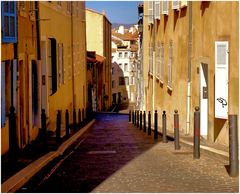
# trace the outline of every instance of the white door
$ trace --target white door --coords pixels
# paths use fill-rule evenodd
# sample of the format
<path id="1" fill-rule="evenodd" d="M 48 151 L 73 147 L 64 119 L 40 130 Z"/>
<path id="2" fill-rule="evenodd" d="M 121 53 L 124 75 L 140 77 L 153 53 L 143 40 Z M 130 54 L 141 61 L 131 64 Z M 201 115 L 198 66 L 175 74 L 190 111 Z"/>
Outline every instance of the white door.
<path id="1" fill-rule="evenodd" d="M 201 63 L 200 66 L 200 133 L 202 137 L 207 138 L 208 132 L 208 68 L 207 64 L 203 63 Z"/>

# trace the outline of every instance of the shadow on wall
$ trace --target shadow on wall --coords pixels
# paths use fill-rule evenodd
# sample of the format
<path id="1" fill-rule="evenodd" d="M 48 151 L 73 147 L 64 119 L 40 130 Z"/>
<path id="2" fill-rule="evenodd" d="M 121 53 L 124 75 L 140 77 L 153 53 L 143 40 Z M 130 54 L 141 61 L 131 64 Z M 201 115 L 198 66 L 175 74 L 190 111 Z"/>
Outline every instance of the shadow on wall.
<path id="1" fill-rule="evenodd" d="M 128 108 L 130 99 L 129 99 L 127 87 L 130 89 L 131 86 L 129 81 L 130 78 L 127 76 L 124 77 L 124 75 L 123 71 L 115 61 L 112 65 L 112 104 L 111 111 L 116 112 L 121 111 L 119 110 L 124 110 Z"/>

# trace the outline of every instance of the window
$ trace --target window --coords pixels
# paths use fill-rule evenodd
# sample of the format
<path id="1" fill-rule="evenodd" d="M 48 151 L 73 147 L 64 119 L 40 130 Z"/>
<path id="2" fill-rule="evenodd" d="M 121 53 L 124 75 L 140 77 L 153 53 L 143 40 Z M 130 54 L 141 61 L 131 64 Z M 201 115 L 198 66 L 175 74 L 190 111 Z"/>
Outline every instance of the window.
<path id="1" fill-rule="evenodd" d="M 115 88 L 115 81 L 113 79 L 112 84 L 112 88 Z"/>
<path id="2" fill-rule="evenodd" d="M 170 41 L 169 52 L 169 57 L 168 72 L 168 85 L 171 89 L 172 87 L 172 66 L 173 54 L 173 50 L 172 41 Z"/>
<path id="3" fill-rule="evenodd" d="M 124 58 L 127 58 L 128 57 L 128 53 L 126 51 L 124 54 Z"/>
<path id="4" fill-rule="evenodd" d="M 26 2 L 24 1 L 19 1 L 19 9 L 22 11 L 26 11 Z"/>
<path id="5" fill-rule="evenodd" d="M 48 69 L 49 87 L 49 93 L 50 95 L 54 94 L 57 90 L 57 68 L 56 59 L 57 61 L 56 54 L 56 40 L 53 38 L 49 38 L 48 41 Z"/>
<path id="6" fill-rule="evenodd" d="M 129 85 L 129 77 L 124 77 L 125 81 L 125 85 Z"/>
<path id="7" fill-rule="evenodd" d="M 172 9 L 178 10 L 179 8 L 179 1 L 178 0 L 176 1 L 172 1 Z"/>
<path id="8" fill-rule="evenodd" d="M 188 1 L 181 1 L 181 7 L 186 7 L 188 3 Z"/>
<path id="9" fill-rule="evenodd" d="M 122 52 L 119 52 L 119 58 L 122 58 Z"/>
<path id="10" fill-rule="evenodd" d="M 71 13 L 71 2 L 67 2 L 67 12 L 70 13 Z"/>
<path id="11" fill-rule="evenodd" d="M 125 82 L 124 77 L 119 77 L 119 85 L 125 85 Z"/>
<path id="12" fill-rule="evenodd" d="M 155 3 L 155 19 L 159 19 L 160 21 L 160 0 L 156 0 Z"/>
<path id="13" fill-rule="evenodd" d="M 58 46 L 58 68 L 59 82 L 59 86 L 62 84 L 64 84 L 64 58 L 63 47 L 63 43 L 59 43 Z"/>
<path id="14" fill-rule="evenodd" d="M 62 2 L 61 1 L 57 1 L 58 6 L 59 6 L 63 5 L 61 4 Z"/>
<path id="15" fill-rule="evenodd" d="M 153 1 L 148 1 L 148 24 L 153 24 L 153 15 L 154 17 L 153 13 L 154 15 L 153 8 Z"/>
<path id="16" fill-rule="evenodd" d="M 160 75 L 160 79 L 163 83 L 164 79 L 164 45 L 165 44 L 161 43 L 161 49 L 160 47 L 161 51 L 161 62 Z"/>
<path id="17" fill-rule="evenodd" d="M 149 72 L 152 73 L 153 71 L 153 44 L 151 43 L 149 43 Z"/>
<path id="18" fill-rule="evenodd" d="M 160 50 L 161 46 L 161 43 L 159 42 L 157 42 L 156 51 L 156 77 L 160 78 L 159 77 L 160 75 L 160 71 L 161 59 L 161 54 L 160 56 L 161 48 Z"/>
<path id="19" fill-rule="evenodd" d="M 124 65 L 124 71 L 128 71 L 128 64 L 126 62 Z"/>
<path id="20" fill-rule="evenodd" d="M 112 75 L 114 75 L 114 67 L 112 67 Z"/>
<path id="21" fill-rule="evenodd" d="M 17 41 L 17 29 L 16 24 L 17 26 L 16 8 L 16 2 L 12 1 L 2 1 L 1 7 L 2 21 L 2 42 L 5 43 L 16 43 Z"/>
<path id="22" fill-rule="evenodd" d="M 168 1 L 166 0 L 162 0 L 162 14 L 164 15 L 168 15 Z"/>

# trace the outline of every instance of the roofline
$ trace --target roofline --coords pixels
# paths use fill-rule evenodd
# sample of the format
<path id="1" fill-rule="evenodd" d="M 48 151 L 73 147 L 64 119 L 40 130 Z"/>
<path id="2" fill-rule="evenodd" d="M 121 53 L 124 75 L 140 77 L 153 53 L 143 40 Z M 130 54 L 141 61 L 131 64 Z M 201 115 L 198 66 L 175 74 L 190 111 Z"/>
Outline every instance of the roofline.
<path id="1" fill-rule="evenodd" d="M 106 15 L 98 12 L 92 9 L 88 8 L 86 8 L 87 11 L 91 11 L 92 12 L 100 15 L 106 18 L 106 19 L 111 26 L 112 26 L 112 24 L 106 16 Z"/>

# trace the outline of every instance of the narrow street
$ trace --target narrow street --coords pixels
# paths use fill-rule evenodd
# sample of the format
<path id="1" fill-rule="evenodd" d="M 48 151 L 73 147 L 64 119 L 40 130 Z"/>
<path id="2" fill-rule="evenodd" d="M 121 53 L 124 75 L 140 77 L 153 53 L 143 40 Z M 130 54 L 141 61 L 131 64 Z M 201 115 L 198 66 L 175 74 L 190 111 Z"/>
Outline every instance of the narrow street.
<path id="1" fill-rule="evenodd" d="M 166 144 L 162 143 L 160 138 L 156 143 L 153 139 L 153 135 L 149 136 L 132 125 L 128 123 L 128 116 L 115 114 L 100 114 L 96 116 L 96 122 L 74 145 L 60 159 L 54 161 L 36 175 L 17 192 L 42 192 L 40 193 L 51 192 L 59 193 L 80 192 L 238 192 L 238 178 L 230 178 L 224 166 L 228 165 L 228 161 L 205 152 L 201 154 L 201 159 L 197 160 L 193 160 L 192 149 L 183 145 L 180 151 L 175 151 L 173 142 L 170 141 Z"/>

